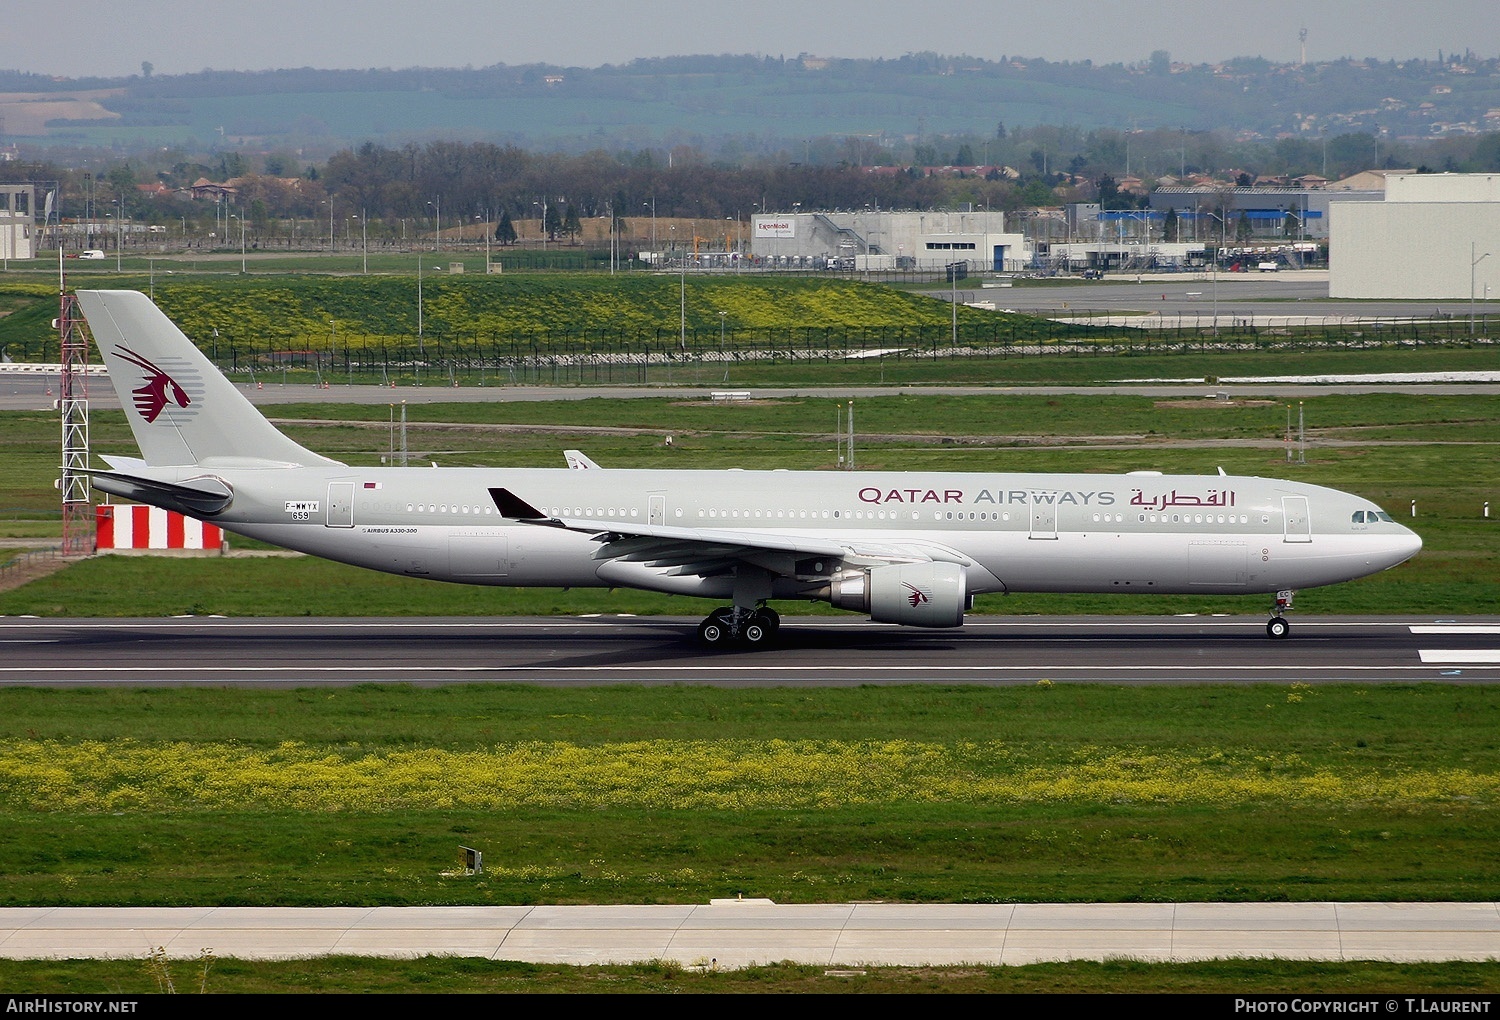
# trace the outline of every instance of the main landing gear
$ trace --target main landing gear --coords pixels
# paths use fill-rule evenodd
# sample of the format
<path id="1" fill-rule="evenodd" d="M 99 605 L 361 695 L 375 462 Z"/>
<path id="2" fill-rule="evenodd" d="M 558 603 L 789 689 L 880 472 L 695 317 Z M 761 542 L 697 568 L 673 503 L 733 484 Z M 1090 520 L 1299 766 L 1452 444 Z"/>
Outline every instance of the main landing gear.
<path id="1" fill-rule="evenodd" d="M 1291 609 L 1295 591 L 1289 590 L 1278 591 L 1272 611 L 1272 616 L 1266 626 L 1267 635 L 1272 639 L 1277 640 L 1286 638 L 1290 632 L 1290 622 L 1285 619 L 1283 614 Z"/>
<path id="2" fill-rule="evenodd" d="M 764 648 L 774 643 L 780 624 L 779 614 L 767 606 L 761 605 L 753 609 L 742 607 L 725 607 L 715 610 L 701 622 L 698 628 L 698 638 L 706 645 L 717 648 L 738 644 L 748 649 Z"/>

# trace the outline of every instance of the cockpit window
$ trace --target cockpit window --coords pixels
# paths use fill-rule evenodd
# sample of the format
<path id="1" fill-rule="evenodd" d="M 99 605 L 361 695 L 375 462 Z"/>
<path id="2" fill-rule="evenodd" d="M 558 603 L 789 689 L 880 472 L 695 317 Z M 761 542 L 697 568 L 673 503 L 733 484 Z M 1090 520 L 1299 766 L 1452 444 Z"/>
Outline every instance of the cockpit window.
<path id="1" fill-rule="evenodd" d="M 1385 522 L 1394 523 L 1394 519 L 1387 513 L 1383 511 L 1377 511 L 1374 515 L 1380 520 Z"/>
<path id="2" fill-rule="evenodd" d="M 1394 524 L 1394 520 L 1387 512 L 1375 510 L 1368 511 L 1358 510 L 1353 512 L 1351 520 L 1354 524 L 1373 523 L 1380 521 Z"/>
<path id="3" fill-rule="evenodd" d="M 1352 522 L 1356 524 L 1363 524 L 1366 520 L 1366 512 L 1362 510 L 1355 510 L 1352 515 Z"/>

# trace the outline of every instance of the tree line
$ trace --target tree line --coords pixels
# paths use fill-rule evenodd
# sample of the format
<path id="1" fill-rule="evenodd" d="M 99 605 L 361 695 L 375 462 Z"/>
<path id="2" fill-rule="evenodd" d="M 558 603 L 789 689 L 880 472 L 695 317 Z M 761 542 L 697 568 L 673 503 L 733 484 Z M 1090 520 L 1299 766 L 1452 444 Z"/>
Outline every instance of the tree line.
<path id="1" fill-rule="evenodd" d="M 202 229 L 204 221 L 240 214 L 261 234 L 291 220 L 311 235 L 324 223 L 338 235 L 369 229 L 391 236 L 399 228 L 430 230 L 463 222 L 489 224 L 503 244 L 517 220 L 544 221 L 550 237 L 576 236 L 581 218 L 612 217 L 618 230 L 643 236 L 645 219 L 690 217 L 748 223 L 753 214 L 820 210 L 977 208 L 1010 212 L 1083 200 L 1119 207 L 1143 200 L 1118 188 L 1121 177 L 1206 174 L 1241 185 L 1262 174 L 1344 176 L 1370 168 L 1500 172 L 1500 133 L 1412 142 L 1391 142 L 1358 132 L 1323 140 L 1288 138 L 1262 143 L 1237 142 L 1212 132 L 1083 130 L 1041 126 L 1010 131 L 998 123 L 990 137 L 948 136 L 923 144 L 920 160 L 901 167 L 874 161 L 851 140 L 824 142 L 848 146 L 840 158 L 812 162 L 711 159 L 693 147 L 565 154 L 483 142 L 436 141 L 392 147 L 369 142 L 337 152 L 320 165 L 300 162 L 293 153 L 219 153 L 210 161 L 173 154 L 112 162 L 102 173 L 48 163 L 0 162 L 0 180 L 55 182 L 63 216 L 101 215 L 119 206 L 134 220 Z M 233 184 L 228 206 L 191 197 L 187 189 L 200 179 Z"/>

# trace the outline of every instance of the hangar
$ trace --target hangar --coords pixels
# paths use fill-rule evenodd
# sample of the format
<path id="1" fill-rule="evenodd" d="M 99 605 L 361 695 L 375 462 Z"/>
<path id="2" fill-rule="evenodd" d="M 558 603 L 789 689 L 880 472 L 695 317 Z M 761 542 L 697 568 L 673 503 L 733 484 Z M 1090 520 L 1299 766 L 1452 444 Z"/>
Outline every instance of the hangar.
<path id="1" fill-rule="evenodd" d="M 1395 299 L 1484 301 L 1500 295 L 1500 174 L 1414 173 L 1387 176 L 1384 201 L 1361 203 L 1334 203 L 1330 208 L 1330 297 Z"/>
<path id="2" fill-rule="evenodd" d="M 792 212 L 752 217 L 752 253 L 759 263 L 772 266 L 809 266 L 815 268 L 941 270 L 954 263 L 963 263 L 967 272 L 1001 272 L 1022 270 L 1031 264 L 1031 247 L 1024 234 L 1005 231 L 1005 216 L 1001 211 L 975 210 L 917 212 L 880 210 L 807 212 L 796 209 Z"/>

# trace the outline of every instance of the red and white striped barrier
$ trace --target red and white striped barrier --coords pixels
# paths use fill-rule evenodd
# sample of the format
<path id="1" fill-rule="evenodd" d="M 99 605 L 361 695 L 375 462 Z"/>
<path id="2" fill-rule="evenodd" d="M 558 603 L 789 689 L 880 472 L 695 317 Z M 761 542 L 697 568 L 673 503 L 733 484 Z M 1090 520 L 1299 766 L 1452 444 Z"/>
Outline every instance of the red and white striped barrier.
<path id="1" fill-rule="evenodd" d="M 101 505 L 96 507 L 96 538 L 98 551 L 135 549 L 144 550 L 223 550 L 223 531 L 218 527 L 171 511 L 144 505 Z"/>

